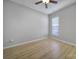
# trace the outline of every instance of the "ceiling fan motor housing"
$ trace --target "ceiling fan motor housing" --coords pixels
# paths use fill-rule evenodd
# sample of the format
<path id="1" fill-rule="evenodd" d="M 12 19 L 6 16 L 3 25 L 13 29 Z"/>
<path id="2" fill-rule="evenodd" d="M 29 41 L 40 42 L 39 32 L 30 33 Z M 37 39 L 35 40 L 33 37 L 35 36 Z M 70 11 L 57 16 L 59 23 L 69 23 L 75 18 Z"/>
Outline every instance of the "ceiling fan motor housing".
<path id="1" fill-rule="evenodd" d="M 49 0 L 42 0 L 42 2 L 47 4 L 48 2 L 49 4 Z"/>

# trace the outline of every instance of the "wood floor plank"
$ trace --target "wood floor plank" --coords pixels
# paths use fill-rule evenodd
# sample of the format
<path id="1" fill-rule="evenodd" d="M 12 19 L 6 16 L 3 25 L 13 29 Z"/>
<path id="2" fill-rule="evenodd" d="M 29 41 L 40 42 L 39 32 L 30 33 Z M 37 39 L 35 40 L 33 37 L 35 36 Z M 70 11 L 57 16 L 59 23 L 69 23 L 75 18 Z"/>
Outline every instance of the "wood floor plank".
<path id="1" fill-rule="evenodd" d="M 55 40 L 49 39 L 45 39 L 43 40 L 39 40 L 41 41 L 33 42 L 28 44 L 20 45 L 22 46 L 17 46 L 12 48 L 6 49 L 4 51 L 4 56 L 3 54 L 4 59 L 76 59 L 75 55 L 76 57 L 76 47 L 71 45 L 60 42 Z"/>

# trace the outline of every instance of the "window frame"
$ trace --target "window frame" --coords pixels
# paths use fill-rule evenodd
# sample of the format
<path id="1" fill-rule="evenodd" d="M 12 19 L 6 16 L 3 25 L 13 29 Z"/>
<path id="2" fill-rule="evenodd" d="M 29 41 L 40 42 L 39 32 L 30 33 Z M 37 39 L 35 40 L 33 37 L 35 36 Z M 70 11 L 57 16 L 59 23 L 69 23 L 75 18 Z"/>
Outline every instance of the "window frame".
<path id="1" fill-rule="evenodd" d="M 61 19 L 57 16 L 53 17 L 52 16 L 51 23 L 51 35 L 56 36 L 56 37 L 59 36 L 60 32 L 59 34 L 59 28 L 60 28 L 59 25 L 60 27 L 59 23 L 59 19 Z M 57 20 L 58 24 L 53 26 L 53 19 L 56 19 L 54 18 L 58 18 L 58 22 Z M 58 29 L 56 30 L 55 31 L 56 27 L 58 27 Z M 53 32 L 54 30 L 55 32 Z M 58 32 L 57 34 L 56 32 L 57 32 Z M 54 29 L 53 30 L 53 28 L 54 28 Z"/>

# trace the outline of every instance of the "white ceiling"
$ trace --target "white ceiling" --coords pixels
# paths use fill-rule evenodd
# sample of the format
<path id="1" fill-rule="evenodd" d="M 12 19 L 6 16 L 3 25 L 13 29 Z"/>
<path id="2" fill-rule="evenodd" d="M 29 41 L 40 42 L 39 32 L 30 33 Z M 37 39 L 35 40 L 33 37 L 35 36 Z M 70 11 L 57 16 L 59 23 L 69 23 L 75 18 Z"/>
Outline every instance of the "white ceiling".
<path id="1" fill-rule="evenodd" d="M 46 14 L 49 14 L 61 9 L 62 8 L 72 4 L 76 2 L 76 0 L 56 0 L 59 2 L 56 4 L 49 3 L 48 5 L 48 8 L 46 9 L 43 3 L 36 5 L 35 6 L 35 2 L 41 1 L 39 0 L 10 0 L 12 1 L 20 4 L 33 9 Z"/>

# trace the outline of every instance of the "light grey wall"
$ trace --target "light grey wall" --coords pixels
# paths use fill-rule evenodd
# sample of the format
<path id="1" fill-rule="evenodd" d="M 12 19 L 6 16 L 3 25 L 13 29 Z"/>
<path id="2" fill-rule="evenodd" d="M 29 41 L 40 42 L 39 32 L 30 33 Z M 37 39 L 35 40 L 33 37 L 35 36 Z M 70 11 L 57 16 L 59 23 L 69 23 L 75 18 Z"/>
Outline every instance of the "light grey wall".
<path id="1" fill-rule="evenodd" d="M 53 36 L 52 37 L 56 37 L 54 36 L 50 33 L 53 33 L 51 32 L 52 28 L 51 30 L 51 23 L 52 25 L 51 21 L 53 17 L 58 16 L 59 16 L 59 23 L 60 27 L 59 25 L 60 31 L 59 29 L 60 33 L 58 34 L 61 34 L 57 37 L 55 38 L 59 38 L 60 40 L 64 40 L 75 44 L 76 42 L 76 7 L 75 3 L 70 6 L 58 11 L 53 14 L 49 15 L 49 17 L 50 21 L 49 19 L 50 24 L 49 27 L 50 25 L 49 35 Z"/>
<path id="2" fill-rule="evenodd" d="M 4 47 L 10 46 L 18 43 L 22 43 L 23 42 L 32 40 L 43 36 L 48 35 L 48 16 L 39 12 L 33 10 L 26 7 L 24 7 L 15 3 L 14 3 L 10 1 L 4 1 L 4 7 L 3 8 L 5 9 L 3 11 L 5 12 L 3 13 L 4 15 L 3 19 L 4 17 L 3 23 L 4 21 L 3 26 L 4 30 L 3 37 L 4 35 L 3 39 Z M 12 43 L 9 41 L 14 41 Z"/>

